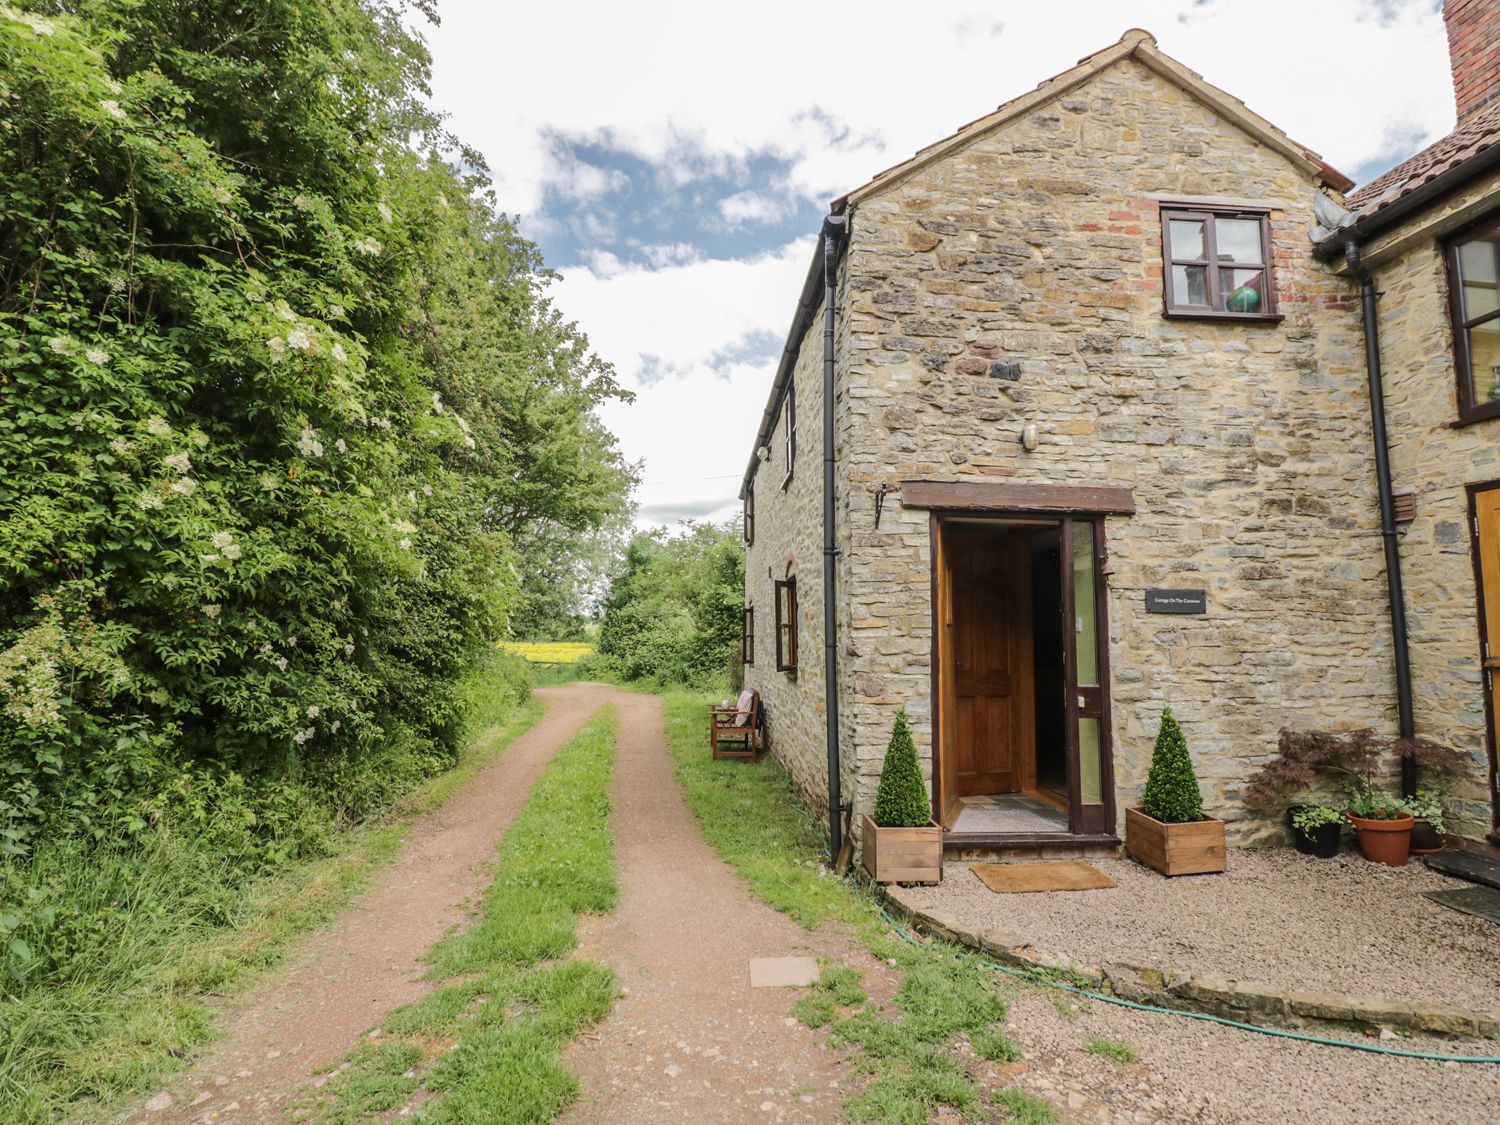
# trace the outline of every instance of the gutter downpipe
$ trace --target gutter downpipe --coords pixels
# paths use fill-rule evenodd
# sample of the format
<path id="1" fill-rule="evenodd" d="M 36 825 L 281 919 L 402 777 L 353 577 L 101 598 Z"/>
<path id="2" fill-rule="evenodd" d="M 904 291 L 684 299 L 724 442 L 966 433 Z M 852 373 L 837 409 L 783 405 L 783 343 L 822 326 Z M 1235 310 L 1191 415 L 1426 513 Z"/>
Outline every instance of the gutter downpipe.
<path id="1" fill-rule="evenodd" d="M 1414 738 L 1414 718 L 1409 650 L 1399 547 L 1394 516 L 1393 487 L 1389 460 L 1378 322 L 1378 295 L 1373 274 L 1362 261 L 1358 242 L 1349 239 L 1344 246 L 1345 262 L 1361 286 L 1362 316 L 1383 544 L 1388 587 L 1396 679 L 1399 733 L 1403 741 Z M 1415 796 L 1416 772 L 1414 759 L 1404 755 L 1401 760 L 1401 788 L 1403 797 Z"/>
<path id="2" fill-rule="evenodd" d="M 823 447 L 823 549 L 824 657 L 827 771 L 830 862 L 836 865 L 842 846 L 842 811 L 839 736 L 836 577 L 837 552 L 835 533 L 835 460 L 834 438 L 836 285 L 838 256 L 845 229 L 845 216 L 831 214 L 825 218 L 822 231 L 822 244 L 824 259 L 823 391 L 822 395 Z"/>

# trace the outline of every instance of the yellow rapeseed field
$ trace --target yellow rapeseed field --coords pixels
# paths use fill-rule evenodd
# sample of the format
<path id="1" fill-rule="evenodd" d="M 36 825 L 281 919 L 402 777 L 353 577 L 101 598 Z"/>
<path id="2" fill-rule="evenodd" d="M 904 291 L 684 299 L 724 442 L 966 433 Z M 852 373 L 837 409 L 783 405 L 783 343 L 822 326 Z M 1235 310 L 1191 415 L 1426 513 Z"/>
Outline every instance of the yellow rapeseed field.
<path id="1" fill-rule="evenodd" d="M 529 662 L 538 664 L 559 665 L 572 664 L 594 651 L 594 646 L 585 642 L 501 642 L 500 647 L 521 656 Z"/>

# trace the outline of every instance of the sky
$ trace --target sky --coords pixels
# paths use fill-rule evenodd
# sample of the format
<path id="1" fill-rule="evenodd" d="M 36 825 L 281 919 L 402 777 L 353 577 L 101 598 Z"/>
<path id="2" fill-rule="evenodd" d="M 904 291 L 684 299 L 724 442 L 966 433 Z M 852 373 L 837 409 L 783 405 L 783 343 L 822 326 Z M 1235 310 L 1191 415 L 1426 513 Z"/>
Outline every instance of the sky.
<path id="1" fill-rule="evenodd" d="M 439 0 L 440 26 L 422 31 L 433 52 L 433 100 L 458 136 L 486 155 L 500 203 L 560 275 L 551 296 L 638 397 L 602 411 L 628 459 L 643 463 L 637 522 L 642 527 L 736 515 L 738 488 L 828 201 L 1140 26 L 1153 32 L 1161 49 L 1238 98 L 1361 183 L 1453 128 L 1453 98 L 1440 0 L 1191 0 L 1187 3 L 1063 0 L 1042 4 L 870 0 L 834 8 L 770 0 L 736 5 L 660 0 L 555 0 L 545 4 Z"/>

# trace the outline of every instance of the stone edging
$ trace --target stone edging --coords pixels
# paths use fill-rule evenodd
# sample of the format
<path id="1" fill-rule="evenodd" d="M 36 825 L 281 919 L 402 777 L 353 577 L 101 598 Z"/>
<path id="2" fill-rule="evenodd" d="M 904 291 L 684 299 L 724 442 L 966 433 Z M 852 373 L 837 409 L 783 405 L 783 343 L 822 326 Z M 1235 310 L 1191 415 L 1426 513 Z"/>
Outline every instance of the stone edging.
<path id="1" fill-rule="evenodd" d="M 1137 1002 L 1173 1009 L 1201 1012 L 1235 1020 L 1284 1027 L 1327 1025 L 1364 1030 L 1400 1029 L 1434 1035 L 1463 1038 L 1500 1038 L 1500 1011 L 1484 1012 L 1446 1004 L 1412 1003 L 1384 998 L 1281 989 L 1273 985 L 1122 964 L 1087 966 L 1026 951 L 1031 943 L 1021 936 L 994 928 L 969 926 L 947 910 L 918 907 L 898 885 L 872 887 L 894 915 L 922 931 L 977 949 L 1007 967 L 1065 973 L 1095 990 Z"/>

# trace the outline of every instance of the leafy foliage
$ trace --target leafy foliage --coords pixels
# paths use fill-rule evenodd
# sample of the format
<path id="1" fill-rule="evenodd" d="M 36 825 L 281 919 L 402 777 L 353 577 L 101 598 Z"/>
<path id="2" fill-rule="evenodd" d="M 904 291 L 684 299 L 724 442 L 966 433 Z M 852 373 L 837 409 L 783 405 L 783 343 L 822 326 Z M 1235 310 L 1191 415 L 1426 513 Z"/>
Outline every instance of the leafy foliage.
<path id="1" fill-rule="evenodd" d="M 458 149 L 425 105 L 426 50 L 384 0 L 77 1 L 60 17 L 0 7 L 0 589 L 0 853 L 18 858 L 59 832 L 115 841 L 194 819 L 243 786 L 247 819 L 232 861 L 252 866 L 317 847 L 316 822 L 364 817 L 454 760 L 465 728 L 464 676 L 521 607 L 529 544 L 591 534 L 625 512 L 631 477 L 593 408 L 624 393 L 581 335 L 549 305 L 540 255 L 494 207 L 477 155 Z"/>
<path id="2" fill-rule="evenodd" d="M 872 816 L 879 827 L 926 827 L 932 819 L 927 790 L 904 707 L 896 713 L 892 733 L 884 759 Z"/>
<path id="3" fill-rule="evenodd" d="M 401 8 L 382 0 L 73 0 L 0 7 L 0 986 L 9 1002 L 48 1010 L 49 993 L 90 988 L 149 960 L 170 933 L 189 939 L 236 922 L 234 904 L 255 874 L 336 847 L 338 829 L 389 808 L 400 795 L 452 765 L 477 715 L 515 710 L 530 688 L 525 666 L 492 648 L 526 610 L 530 566 L 619 525 L 634 477 L 595 412 L 626 393 L 546 296 L 552 275 L 493 200 L 479 155 L 458 146 L 425 104 L 428 56 Z M 0 1018 L 0 1052 L 10 1065 L 43 1069 L 76 1047 L 50 1047 L 44 1023 Z"/>
<path id="4" fill-rule="evenodd" d="M 598 647 L 609 672 L 625 680 L 651 679 L 666 684 L 705 685 L 722 683 L 731 663 L 737 663 L 741 636 L 744 577 L 744 544 L 737 525 L 687 524 L 675 535 L 660 529 L 635 536 L 627 547 L 621 572 L 614 580 L 604 604 Z"/>
<path id="5" fill-rule="evenodd" d="M 1204 820 L 1201 792 L 1183 734 L 1170 708 L 1165 708 L 1163 714 L 1142 799 L 1142 809 L 1151 817 L 1166 824 Z"/>
<path id="6" fill-rule="evenodd" d="M 1456 783 L 1476 780 L 1473 759 L 1462 751 L 1424 738 L 1405 739 L 1366 728 L 1346 732 L 1281 730 L 1277 754 L 1250 778 L 1245 798 L 1254 805 L 1269 806 L 1321 787 L 1336 785 L 1371 809 L 1384 786 L 1395 784 L 1397 763 L 1404 758 L 1414 762 L 1426 788 L 1439 797 Z"/>

